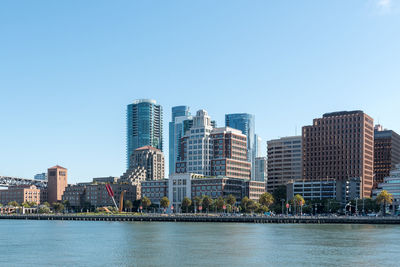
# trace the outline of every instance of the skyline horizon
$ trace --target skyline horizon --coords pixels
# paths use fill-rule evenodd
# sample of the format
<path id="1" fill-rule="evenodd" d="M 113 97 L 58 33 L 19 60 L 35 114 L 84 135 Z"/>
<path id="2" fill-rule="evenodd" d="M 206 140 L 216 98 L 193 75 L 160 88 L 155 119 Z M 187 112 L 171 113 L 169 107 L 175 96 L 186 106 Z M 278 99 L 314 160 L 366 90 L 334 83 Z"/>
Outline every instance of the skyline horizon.
<path id="1" fill-rule="evenodd" d="M 400 52 L 400 1 L 385 0 L 317 2 L 307 0 L 302 2 L 230 1 L 206 1 L 198 2 L 171 1 L 141 2 L 122 0 L 117 4 L 104 1 L 66 2 L 58 3 L 22 1 L 3 1 L 0 11 L 0 28 L 2 32 L 0 46 L 0 123 L 2 130 L 0 137 L 0 174 L 30 178 L 56 164 L 69 168 L 70 183 L 87 180 L 91 177 L 122 174 L 126 164 L 126 106 L 136 99 L 153 98 L 164 108 L 164 152 L 168 150 L 168 124 L 172 106 L 187 105 L 194 111 L 204 108 L 218 125 L 224 125 L 224 113 L 247 113 L 255 115 L 256 133 L 263 139 L 262 152 L 266 154 L 266 140 L 301 134 L 301 126 L 311 124 L 312 120 L 327 112 L 346 110 L 362 110 L 388 129 L 400 132 L 400 120 L 395 100 L 400 98 Z"/>

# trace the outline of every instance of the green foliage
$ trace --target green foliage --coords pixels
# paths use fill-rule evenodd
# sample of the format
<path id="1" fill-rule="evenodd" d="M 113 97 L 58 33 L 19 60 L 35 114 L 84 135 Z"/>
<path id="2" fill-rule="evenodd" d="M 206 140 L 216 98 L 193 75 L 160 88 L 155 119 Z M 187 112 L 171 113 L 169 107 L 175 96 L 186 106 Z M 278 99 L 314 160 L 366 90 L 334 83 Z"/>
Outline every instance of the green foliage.
<path id="1" fill-rule="evenodd" d="M 245 212 L 247 211 L 248 201 L 249 203 L 249 198 L 246 196 L 242 198 L 240 206 L 242 211 L 246 211 Z"/>
<path id="2" fill-rule="evenodd" d="M 229 195 L 228 195 L 226 199 L 226 203 L 232 206 L 235 205 L 236 201 L 236 198 L 231 194 Z"/>
<path id="3" fill-rule="evenodd" d="M 19 203 L 15 201 L 12 201 L 8 203 L 8 206 L 18 207 L 19 205 Z"/>
<path id="4" fill-rule="evenodd" d="M 378 195 L 376 198 L 376 202 L 379 204 L 391 204 L 392 202 L 392 194 L 388 193 L 386 190 L 382 190 Z"/>
<path id="5" fill-rule="evenodd" d="M 262 194 L 259 199 L 259 203 L 264 206 L 268 207 L 271 206 L 274 202 L 274 198 L 271 193 L 266 192 Z"/>
<path id="6" fill-rule="evenodd" d="M 46 214 L 50 213 L 50 208 L 44 205 L 42 206 L 40 206 L 38 210 L 38 213 L 42 214 Z"/>
<path id="7" fill-rule="evenodd" d="M 144 209 L 148 209 L 146 208 L 148 207 L 152 204 L 151 203 L 150 199 L 145 196 L 141 199 L 141 203 Z"/>
<path id="8" fill-rule="evenodd" d="M 49 208 L 50 208 L 51 205 L 47 202 L 44 202 L 43 205 Z"/>
<path id="9" fill-rule="evenodd" d="M 223 211 L 223 207 L 225 204 L 225 200 L 221 197 L 219 197 L 215 202 L 216 208 L 217 206 L 218 211 Z"/>
<path id="10" fill-rule="evenodd" d="M 131 211 L 133 207 L 133 204 L 131 200 L 124 200 L 124 204 L 123 204 L 125 208 L 126 209 Z"/>
<path id="11" fill-rule="evenodd" d="M 263 205 L 259 205 L 256 211 L 257 213 L 261 213 L 268 212 L 269 210 L 269 208 L 267 206 Z"/>
<path id="12" fill-rule="evenodd" d="M 184 197 L 182 201 L 182 208 L 185 208 L 186 213 L 188 213 L 188 210 L 192 203 L 192 202 L 188 197 Z"/>
<path id="13" fill-rule="evenodd" d="M 247 207 L 246 212 L 253 212 L 259 208 L 260 204 L 255 201 L 251 199 L 247 202 Z"/>
<path id="14" fill-rule="evenodd" d="M 280 185 L 282 186 L 279 186 L 274 190 L 272 194 L 274 199 L 276 202 L 280 202 L 282 200 L 280 199 L 285 199 L 285 201 L 287 197 L 286 192 L 286 186 L 284 185 Z"/>
<path id="15" fill-rule="evenodd" d="M 53 208 L 55 211 L 55 212 L 59 213 L 63 211 L 65 207 L 64 206 L 63 204 L 58 202 L 54 202 L 53 204 Z"/>
<path id="16" fill-rule="evenodd" d="M 165 208 L 169 207 L 170 203 L 169 199 L 165 196 L 160 200 L 160 203 L 161 207 Z"/>
<path id="17" fill-rule="evenodd" d="M 208 211 L 213 202 L 213 201 L 209 196 L 205 195 L 204 195 L 202 199 L 202 206 Z"/>

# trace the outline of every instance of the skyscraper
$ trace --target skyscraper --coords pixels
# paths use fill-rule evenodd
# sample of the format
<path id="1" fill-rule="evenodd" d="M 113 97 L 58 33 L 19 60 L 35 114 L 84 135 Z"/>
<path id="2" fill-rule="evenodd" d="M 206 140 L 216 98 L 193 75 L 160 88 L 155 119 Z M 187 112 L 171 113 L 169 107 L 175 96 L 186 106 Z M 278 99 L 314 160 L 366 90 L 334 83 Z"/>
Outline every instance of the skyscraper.
<path id="1" fill-rule="evenodd" d="M 127 167 L 129 167 L 129 163 L 130 157 L 135 149 L 145 146 L 151 146 L 161 150 L 163 150 L 163 116 L 162 107 L 156 104 L 156 100 L 144 99 L 136 100 L 131 104 L 127 106 Z"/>
<path id="2" fill-rule="evenodd" d="M 303 127 L 302 131 L 303 147 L 303 178 L 307 180 L 336 179 L 334 180 L 349 180 L 353 178 L 360 178 L 361 182 L 360 189 L 360 197 L 370 197 L 373 184 L 374 160 L 374 130 L 373 119 L 362 111 L 344 111 L 324 114 L 322 118 L 313 119 L 313 125 Z"/>
<path id="3" fill-rule="evenodd" d="M 380 125 L 376 125 L 374 133 L 374 170 L 375 174 L 374 183 L 374 188 L 376 188 L 379 183 L 383 183 L 385 177 L 390 176 L 390 171 L 394 169 L 396 165 L 400 163 L 400 135 L 393 131 L 384 129 Z"/>
<path id="4" fill-rule="evenodd" d="M 175 173 L 176 162 L 180 160 L 181 139 L 184 135 L 186 131 L 190 128 L 193 123 L 188 106 L 176 106 L 172 107 L 172 111 L 171 122 L 169 122 L 169 173 L 171 174 Z"/>
<path id="5" fill-rule="evenodd" d="M 300 180 L 302 177 L 302 136 L 293 136 L 291 137 L 284 137 L 279 139 L 271 140 L 267 142 L 268 150 L 267 168 L 268 170 L 267 191 L 271 193 L 278 187 L 282 185 L 286 185 L 289 181 L 294 180 Z"/>
<path id="6" fill-rule="evenodd" d="M 265 157 L 256 157 L 255 160 L 255 165 L 254 170 L 255 168 L 254 180 L 263 182 L 267 182 L 267 158 Z"/>
<path id="7" fill-rule="evenodd" d="M 199 110 L 193 118 L 193 125 L 181 139 L 180 160 L 176 164 L 176 173 L 194 173 L 206 175 L 211 175 L 211 170 L 212 146 L 210 135 L 213 128 L 211 124 L 211 119 L 206 110 Z"/>

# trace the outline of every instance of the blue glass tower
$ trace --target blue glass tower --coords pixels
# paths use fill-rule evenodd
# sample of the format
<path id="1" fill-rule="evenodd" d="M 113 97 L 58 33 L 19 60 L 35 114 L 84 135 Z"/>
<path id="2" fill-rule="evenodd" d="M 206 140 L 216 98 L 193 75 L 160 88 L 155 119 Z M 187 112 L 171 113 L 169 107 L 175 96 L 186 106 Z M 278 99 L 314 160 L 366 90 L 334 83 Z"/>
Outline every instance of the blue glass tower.
<path id="1" fill-rule="evenodd" d="M 131 104 L 127 106 L 127 166 L 129 169 L 129 159 L 135 149 L 144 146 L 150 146 L 163 150 L 163 116 L 162 107 L 156 104 L 156 100 L 144 99 L 139 100 L 136 100 Z"/>
<path id="2" fill-rule="evenodd" d="M 169 124 L 169 173 L 171 174 L 175 173 L 175 165 L 179 157 L 180 144 L 180 140 L 187 130 L 191 127 L 192 123 L 189 106 L 176 106 L 172 108 L 171 121 Z"/>

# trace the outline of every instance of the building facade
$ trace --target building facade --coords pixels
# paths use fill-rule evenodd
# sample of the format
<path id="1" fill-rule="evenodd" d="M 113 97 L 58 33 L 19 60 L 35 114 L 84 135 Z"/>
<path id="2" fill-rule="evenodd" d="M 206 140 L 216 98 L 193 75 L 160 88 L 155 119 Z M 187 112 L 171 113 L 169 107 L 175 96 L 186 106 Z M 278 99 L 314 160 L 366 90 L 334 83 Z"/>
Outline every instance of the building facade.
<path id="1" fill-rule="evenodd" d="M 224 127 L 220 128 L 214 128 L 210 135 L 212 147 L 211 170 L 211 176 L 216 176 L 220 175 L 233 178 L 250 179 L 251 175 L 251 163 L 247 161 L 247 137 L 239 130 L 228 127 Z"/>
<path id="2" fill-rule="evenodd" d="M 267 183 L 267 191 L 271 193 L 278 187 L 284 185 L 292 180 L 300 180 L 302 177 L 302 136 L 293 136 L 291 137 L 285 137 L 278 139 L 271 140 L 267 142 L 267 149 L 268 153 L 267 164 L 267 174 L 268 178 Z"/>
<path id="3" fill-rule="evenodd" d="M 34 175 L 34 179 L 37 180 L 43 180 L 43 181 L 47 180 L 47 173 L 42 173 Z"/>
<path id="4" fill-rule="evenodd" d="M 303 127 L 302 131 L 303 147 L 303 177 L 307 180 L 318 180 L 325 179 L 346 180 L 357 177 L 361 179 L 361 188 L 360 197 L 370 197 L 372 193 L 374 165 L 374 130 L 373 119 L 362 111 L 344 111 L 324 114 L 322 118 L 314 119 L 313 125 Z"/>
<path id="5" fill-rule="evenodd" d="M 147 146 L 151 146 L 163 151 L 163 111 L 161 106 L 157 104 L 155 100 L 143 99 L 136 100 L 131 104 L 127 106 L 127 166 L 129 167 L 130 158 L 134 150 L 140 147 Z"/>
<path id="6" fill-rule="evenodd" d="M 267 158 L 265 157 L 258 157 L 256 158 L 255 159 L 254 176 L 254 180 L 257 181 L 263 182 L 267 182 Z"/>
<path id="7" fill-rule="evenodd" d="M 376 188 L 379 183 L 384 183 L 384 178 L 390 176 L 390 171 L 394 169 L 396 165 L 400 163 L 400 135 L 393 131 L 384 129 L 380 125 L 376 125 L 374 132 L 374 175 L 375 173 L 374 182 L 374 188 Z"/>
<path id="8" fill-rule="evenodd" d="M 172 106 L 171 121 L 169 124 L 169 173 L 171 174 L 175 173 L 176 162 L 181 161 L 180 157 L 181 143 L 181 138 L 185 135 L 186 131 L 190 129 L 193 124 L 193 120 L 188 106 L 177 106 L 173 107 Z"/>
<path id="9" fill-rule="evenodd" d="M 158 205 L 160 204 L 160 200 L 164 197 L 168 197 L 168 184 L 169 180 L 167 179 L 163 179 L 161 180 L 149 181 L 145 181 L 141 183 L 141 197 L 143 198 L 144 196 L 150 199 L 151 203 Z"/>
<path id="10" fill-rule="evenodd" d="M 61 201 L 64 191 L 68 184 L 67 177 L 67 169 L 62 167 L 58 165 L 48 169 L 48 185 L 47 189 L 48 201 L 51 205 L 55 202 Z"/>
<path id="11" fill-rule="evenodd" d="M 108 206 L 114 206 L 114 203 L 112 199 L 108 194 L 106 189 L 105 184 L 88 184 L 84 183 L 82 184 L 70 185 L 66 188 L 62 198 L 62 200 L 67 200 L 72 208 L 76 209 L 83 208 L 94 208 Z M 120 197 L 122 192 L 124 191 L 124 200 L 129 200 L 133 202 L 140 198 L 138 198 L 137 186 L 129 184 L 121 184 L 110 184 L 111 187 L 114 193 L 114 198 L 118 206 L 119 205 Z"/>
<path id="12" fill-rule="evenodd" d="M 34 202 L 39 205 L 40 203 L 44 201 L 41 201 L 41 190 L 36 187 L 37 186 L 31 185 L 25 185 L 21 186 L 16 186 L 10 187 L 6 190 L 0 190 L 0 203 L 5 206 L 6 205 L 10 202 L 15 201 L 19 204 L 21 204 L 25 202 Z"/>
<path id="13" fill-rule="evenodd" d="M 176 173 L 196 173 L 206 175 L 211 175 L 212 145 L 210 135 L 213 128 L 211 125 L 211 118 L 205 110 L 199 110 L 193 118 L 193 125 L 181 139 L 180 161 L 176 163 Z"/>
<path id="14" fill-rule="evenodd" d="M 373 198 L 375 199 L 379 194 L 382 190 L 386 190 L 388 193 L 392 195 L 393 202 L 392 204 L 396 207 L 395 210 L 399 210 L 400 208 L 400 164 L 397 164 L 388 177 L 385 177 L 383 182 L 378 184 L 378 187 L 374 190 L 373 191 Z"/>
<path id="15" fill-rule="evenodd" d="M 160 150 L 150 146 L 144 146 L 135 150 L 131 156 L 131 159 L 129 169 L 134 169 L 140 167 L 144 167 L 146 170 L 146 180 L 155 180 L 164 179 L 165 171 L 165 166 L 164 155 Z"/>

